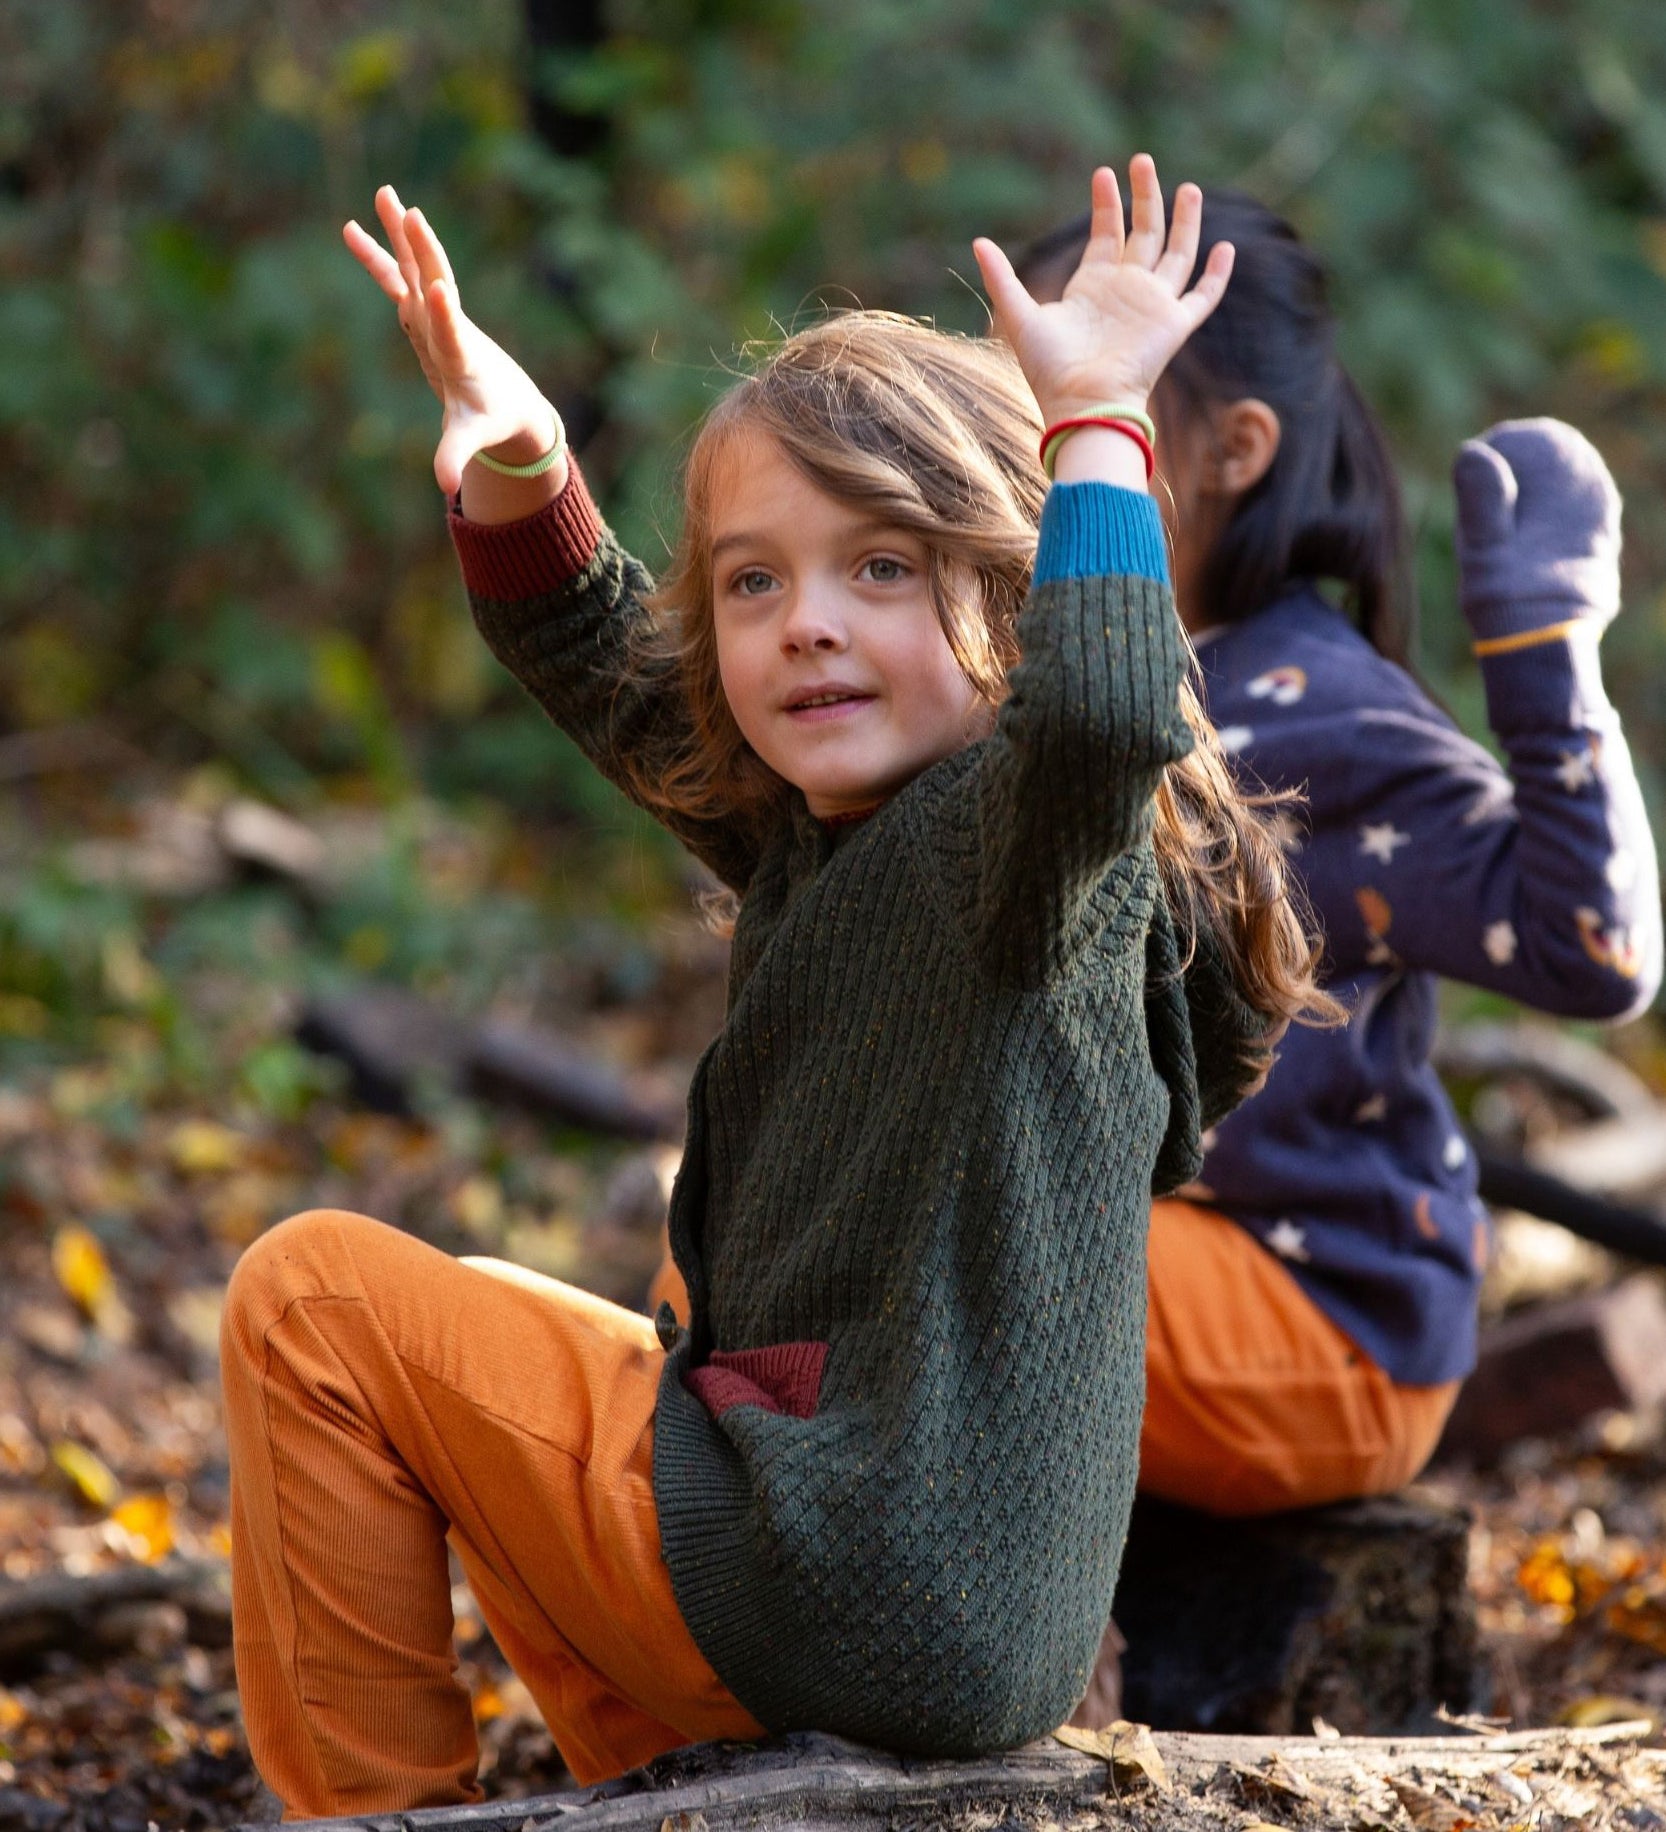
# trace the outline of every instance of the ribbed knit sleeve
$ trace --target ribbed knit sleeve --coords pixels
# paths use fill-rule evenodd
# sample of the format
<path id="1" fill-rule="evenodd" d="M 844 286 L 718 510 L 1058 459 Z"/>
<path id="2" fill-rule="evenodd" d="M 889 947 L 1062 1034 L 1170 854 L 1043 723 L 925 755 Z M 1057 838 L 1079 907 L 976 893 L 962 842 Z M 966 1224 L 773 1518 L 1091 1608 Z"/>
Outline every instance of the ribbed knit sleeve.
<path id="1" fill-rule="evenodd" d="M 1017 627 L 1023 656 L 1011 674 L 1011 690 L 977 764 L 935 811 L 931 843 L 978 958 L 1002 977 L 1035 985 L 1066 971 L 1082 945 L 1105 927 L 1104 898 L 1116 892 L 1115 864 L 1149 831 L 1152 797 L 1164 769 L 1191 749 L 1191 736 L 1178 704 L 1187 657 L 1167 580 L 1160 520 L 1149 496 L 1096 484 L 1055 486 L 1044 511 L 1034 585 Z"/>
<path id="2" fill-rule="evenodd" d="M 640 804 L 643 799 L 629 767 L 633 759 L 663 755 L 679 741 L 687 720 L 686 698 L 671 672 L 649 677 L 631 663 L 632 638 L 647 623 L 644 602 L 653 585 L 647 570 L 622 550 L 601 519 L 575 462 L 567 486 L 553 502 L 529 518 L 497 526 L 476 525 L 454 511 L 449 521 L 475 621 L 490 649 L 611 782 Z M 756 864 L 757 849 L 750 835 L 737 823 L 669 816 L 661 807 L 649 808 L 722 882 L 743 890 Z"/>

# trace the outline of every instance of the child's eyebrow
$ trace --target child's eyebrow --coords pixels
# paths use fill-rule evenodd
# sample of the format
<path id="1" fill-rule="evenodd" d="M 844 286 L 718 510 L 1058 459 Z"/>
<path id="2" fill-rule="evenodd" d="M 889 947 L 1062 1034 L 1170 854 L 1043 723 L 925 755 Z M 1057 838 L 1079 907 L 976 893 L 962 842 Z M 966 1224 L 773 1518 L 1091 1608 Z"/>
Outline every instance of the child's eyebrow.
<path id="1" fill-rule="evenodd" d="M 714 562 L 720 555 L 729 550 L 770 546 L 773 537 L 766 534 L 743 530 L 722 535 L 713 541 L 709 550 L 709 556 Z M 876 535 L 885 535 L 901 540 L 919 540 L 918 536 L 898 525 L 878 518 L 870 518 L 853 525 L 848 532 L 853 538 L 864 539 Z"/>

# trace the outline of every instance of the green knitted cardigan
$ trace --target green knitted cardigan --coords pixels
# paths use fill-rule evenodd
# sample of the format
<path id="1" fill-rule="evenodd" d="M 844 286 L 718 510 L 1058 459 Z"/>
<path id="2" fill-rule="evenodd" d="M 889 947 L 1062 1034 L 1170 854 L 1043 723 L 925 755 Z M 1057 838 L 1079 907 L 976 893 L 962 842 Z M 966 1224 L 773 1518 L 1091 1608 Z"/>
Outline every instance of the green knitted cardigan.
<path id="1" fill-rule="evenodd" d="M 954 1754 L 1019 1745 L 1063 1722 L 1084 1690 L 1112 1600 L 1135 1480 L 1144 1381 L 1145 1243 L 1150 1198 L 1196 1173 L 1199 1131 L 1244 1091 L 1246 1049 L 1266 1028 L 1241 1002 L 1207 933 L 1187 955 L 1163 894 L 1149 837 L 1154 786 L 1191 742 L 1176 696 L 1186 662 L 1149 498 L 1093 487 L 1051 492 L 1052 545 L 1133 553 L 1147 571 L 1038 583 L 1019 622 L 1023 653 L 993 735 L 925 771 L 859 827 L 824 829 L 796 798 L 774 831 L 756 839 L 727 823 L 674 821 L 674 831 L 743 899 L 734 936 L 727 1021 L 696 1070 L 669 1228 L 693 1308 L 688 1330 L 660 1318 L 668 1353 L 655 1418 L 654 1484 L 663 1548 L 679 1607 L 699 1647 L 739 1700 L 771 1729 L 815 1728 L 909 1753 Z M 625 642 L 650 580 L 603 528 L 578 478 L 548 511 L 503 529 L 453 522 L 476 618 L 491 647 L 612 780 L 629 787 L 622 761 L 683 708 L 673 691 L 625 683 Z"/>

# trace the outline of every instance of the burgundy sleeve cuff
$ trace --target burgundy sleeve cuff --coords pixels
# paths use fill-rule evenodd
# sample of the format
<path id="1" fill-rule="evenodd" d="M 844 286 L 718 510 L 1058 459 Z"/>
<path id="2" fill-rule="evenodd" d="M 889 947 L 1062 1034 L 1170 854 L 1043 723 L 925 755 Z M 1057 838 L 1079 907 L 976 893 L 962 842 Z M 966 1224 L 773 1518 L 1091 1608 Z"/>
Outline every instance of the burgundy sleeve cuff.
<path id="1" fill-rule="evenodd" d="M 561 495 L 529 517 L 501 524 L 489 525 L 469 521 L 454 502 L 449 514 L 449 527 L 467 589 L 476 596 L 503 602 L 521 601 L 543 596 L 584 570 L 593 556 L 604 527 L 576 462 L 569 457 L 569 479 Z"/>

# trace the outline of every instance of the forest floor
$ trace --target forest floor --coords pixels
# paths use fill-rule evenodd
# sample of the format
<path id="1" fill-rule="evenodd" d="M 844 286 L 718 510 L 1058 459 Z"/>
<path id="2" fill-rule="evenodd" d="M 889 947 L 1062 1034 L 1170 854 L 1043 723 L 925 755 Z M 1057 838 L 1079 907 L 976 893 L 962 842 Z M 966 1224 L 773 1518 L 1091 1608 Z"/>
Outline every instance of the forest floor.
<path id="1" fill-rule="evenodd" d="M 74 897 L 58 911 L 84 927 L 104 1009 L 81 1046 L 44 1047 L 46 995 L 0 991 L 0 1027 L 26 1046 L 0 1061 L 0 1597 L 12 1587 L 179 1559 L 223 1561 L 228 1547 L 227 1478 L 214 1350 L 222 1292 L 240 1250 L 281 1216 L 318 1204 L 361 1208 L 453 1251 L 494 1252 L 637 1304 L 658 1256 L 657 1212 L 670 1163 L 664 1149 L 612 1145 L 447 1093 L 406 1118 L 364 1111 L 287 1040 L 295 999 L 253 960 L 285 957 L 284 935 L 320 921 L 288 893 L 238 883 L 209 898 L 236 943 L 181 945 L 181 918 L 131 900 L 99 915 Z M 1488 1696 L 1467 1702 L 1520 1726 L 1666 1717 L 1666 1429 L 1659 1418 L 1609 1413 L 1574 1438 L 1523 1441 L 1493 1470 L 1436 1469 L 1426 1486 L 1473 1510 L 1472 1579 L 1483 1634 Z M 0 1832 L 127 1832 L 233 1824 L 263 1810 L 241 1725 L 223 1617 L 160 1601 L 111 1612 L 98 1631 L 0 1667 Z M 676 1092 L 721 1016 L 725 949 L 687 911 L 686 886 L 640 891 L 641 861 L 625 870 L 633 912 L 596 906 L 567 918 L 515 1005 L 647 1089 Z M 457 1589 L 460 1670 L 473 1696 L 487 1794 L 507 1799 L 561 1788 L 566 1775 L 524 1689 L 502 1664 L 465 1589 Z M 516 884 L 516 840 L 502 835 L 484 864 L 441 822 L 418 841 L 411 884 L 440 897 L 468 878 L 454 936 L 433 944 L 440 966 L 472 958 L 489 900 Z M 371 917 L 341 931 L 339 953 L 370 968 L 378 947 Z"/>

